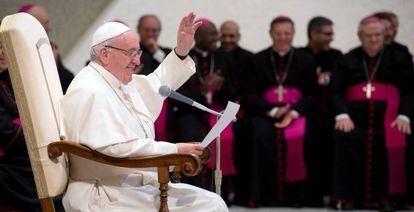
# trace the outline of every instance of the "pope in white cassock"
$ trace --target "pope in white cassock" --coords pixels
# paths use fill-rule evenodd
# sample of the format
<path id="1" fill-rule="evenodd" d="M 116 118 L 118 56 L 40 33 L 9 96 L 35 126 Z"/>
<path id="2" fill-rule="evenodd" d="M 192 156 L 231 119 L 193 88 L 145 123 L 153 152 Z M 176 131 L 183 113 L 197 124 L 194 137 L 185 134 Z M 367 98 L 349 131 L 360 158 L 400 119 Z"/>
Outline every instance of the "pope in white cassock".
<path id="1" fill-rule="evenodd" d="M 139 76 L 133 74 L 135 67 L 140 64 L 139 38 L 136 33 L 124 24 L 116 22 L 108 22 L 97 29 L 93 36 L 91 51 L 91 63 L 77 74 L 61 102 L 63 118 L 63 133 L 66 139 L 78 142 L 102 153 L 115 157 L 127 157 L 188 152 L 201 155 L 203 148 L 200 144 L 157 142 L 154 139 L 154 123 L 161 109 L 164 99 L 157 92 L 160 85 L 166 85 L 175 90 L 184 83 L 195 71 L 194 62 L 187 55 L 194 41 L 194 33 L 201 23 L 194 23 L 195 14 L 191 13 L 182 19 L 178 30 L 177 47 L 171 52 L 154 72 L 147 76 Z M 157 211 L 159 207 L 159 185 L 157 181 L 157 172 L 149 170 L 121 168 L 102 164 L 80 158 L 75 156 L 70 156 L 70 181 L 63 199 L 63 204 L 66 211 Z M 224 202 L 218 195 L 190 185 L 180 183 L 169 185 L 168 198 L 168 203 L 170 211 L 228 211 Z"/>

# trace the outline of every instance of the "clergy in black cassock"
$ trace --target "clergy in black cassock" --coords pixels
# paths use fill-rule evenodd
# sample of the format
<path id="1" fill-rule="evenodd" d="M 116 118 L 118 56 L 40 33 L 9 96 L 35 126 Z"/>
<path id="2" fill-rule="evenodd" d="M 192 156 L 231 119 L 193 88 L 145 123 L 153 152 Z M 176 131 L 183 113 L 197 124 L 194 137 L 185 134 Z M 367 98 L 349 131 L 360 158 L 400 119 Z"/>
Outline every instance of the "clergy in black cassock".
<path id="1" fill-rule="evenodd" d="M 335 93 L 334 100 L 336 120 L 336 143 L 333 196 L 341 201 L 339 205 L 344 209 L 351 209 L 362 204 L 379 204 L 386 209 L 390 208 L 390 197 L 406 193 L 405 158 L 406 134 L 410 132 L 409 116 L 412 111 L 414 100 L 412 90 L 408 85 L 414 81 L 413 73 L 410 69 L 410 61 L 399 52 L 389 46 L 384 46 L 384 29 L 377 17 L 369 16 L 361 21 L 359 26 L 358 35 L 362 45 L 350 51 L 340 60 L 334 72 L 333 83 Z"/>
<path id="2" fill-rule="evenodd" d="M 272 46 L 258 53 L 255 58 L 258 69 L 252 74 L 250 87 L 253 92 L 249 97 L 250 110 L 253 114 L 252 123 L 253 142 L 252 155 L 252 200 L 254 204 L 263 205 L 293 205 L 300 204 L 303 199 L 303 182 L 307 177 L 303 151 L 303 145 L 306 132 L 306 120 L 304 116 L 312 101 L 312 95 L 316 88 L 316 67 L 312 56 L 303 50 L 292 47 L 292 43 L 294 32 L 294 24 L 290 18 L 282 16 L 274 19 L 271 23 L 269 32 L 273 42 Z"/>
<path id="3" fill-rule="evenodd" d="M 159 46 L 158 42 L 158 38 L 160 34 L 161 30 L 161 23 L 158 17 L 154 15 L 145 15 L 140 17 L 138 21 L 137 27 L 137 31 L 141 39 L 140 43 L 140 47 L 142 51 L 141 59 L 142 69 L 140 73 L 141 74 L 147 75 L 153 72 L 171 51 L 171 49 L 165 47 Z"/>
<path id="4" fill-rule="evenodd" d="M 308 25 L 308 37 L 309 41 L 307 46 L 302 49 L 312 55 L 316 61 L 318 80 L 318 87 L 314 103 L 308 118 L 310 130 L 309 131 L 310 142 L 305 143 L 305 158 L 308 174 L 305 190 L 306 196 L 306 204 L 312 206 L 324 206 L 323 197 L 331 195 L 332 175 L 334 152 L 333 131 L 334 130 L 333 113 L 331 105 L 331 99 L 332 89 L 330 79 L 335 63 L 342 54 L 338 49 L 331 48 L 330 44 L 333 40 L 334 35 L 333 28 L 333 23 L 330 19 L 319 16 L 311 19 Z"/>
<path id="5" fill-rule="evenodd" d="M 220 28 L 220 40 L 221 46 L 219 50 L 221 51 L 230 53 L 233 63 L 233 73 L 230 74 L 232 84 L 236 91 L 237 101 L 242 105 L 237 115 L 237 122 L 233 124 L 234 130 L 234 151 L 234 163 L 236 171 L 235 178 L 225 179 L 229 177 L 223 178 L 223 185 L 228 184 L 228 190 L 232 190 L 235 194 L 234 201 L 237 205 L 242 205 L 247 206 L 249 201 L 249 196 L 251 192 L 251 159 L 247 156 L 251 155 L 251 145 L 252 145 L 250 132 L 251 124 L 249 115 L 246 111 L 246 98 L 247 88 L 246 84 L 250 81 L 248 76 L 254 72 L 254 54 L 238 45 L 241 36 L 239 30 L 239 26 L 233 21 L 225 21 Z"/>
<path id="6" fill-rule="evenodd" d="M 387 12 L 378 12 L 374 14 L 377 18 L 379 18 L 385 29 L 384 43 L 402 54 L 399 55 L 406 57 L 407 60 L 411 61 L 411 69 L 414 73 L 413 62 L 412 64 L 413 59 L 412 55 L 409 51 L 408 47 L 396 41 L 395 39 L 398 29 L 399 21 L 398 23 L 398 18 L 395 13 Z M 414 152 L 414 136 L 412 132 L 408 137 L 407 147 L 406 154 L 406 166 L 407 186 L 408 200 L 410 203 L 408 204 L 414 205 L 414 169 L 412 168 L 414 164 L 414 154 L 411 153 Z M 414 125 L 411 121 L 411 131 L 414 132 Z M 410 120 L 414 120 L 414 114 L 411 114 Z M 414 108 L 411 110 L 414 111 Z"/>
<path id="7" fill-rule="evenodd" d="M 234 101 L 236 98 L 235 90 L 232 85 L 230 80 L 231 69 L 233 68 L 230 54 L 217 51 L 218 32 L 214 24 L 210 21 L 206 19 L 201 19 L 202 24 L 197 30 L 195 34 L 195 46 L 189 53 L 196 65 L 196 73 L 182 86 L 177 91 L 199 103 L 216 110 L 224 109 L 228 101 Z M 170 138 L 170 140 L 179 142 L 202 141 L 211 126 L 211 121 L 217 118 L 203 111 L 176 101 L 171 100 L 168 109 L 167 122 Z M 212 190 L 211 174 L 206 174 L 207 169 L 204 169 L 200 177 L 195 177 L 190 183 Z M 233 161 L 222 160 L 222 164 L 223 173 L 234 171 Z M 226 201 L 225 195 L 223 192 L 223 196 Z M 208 168 L 213 168 L 209 164 Z M 229 163 L 228 165 L 223 163 Z"/>

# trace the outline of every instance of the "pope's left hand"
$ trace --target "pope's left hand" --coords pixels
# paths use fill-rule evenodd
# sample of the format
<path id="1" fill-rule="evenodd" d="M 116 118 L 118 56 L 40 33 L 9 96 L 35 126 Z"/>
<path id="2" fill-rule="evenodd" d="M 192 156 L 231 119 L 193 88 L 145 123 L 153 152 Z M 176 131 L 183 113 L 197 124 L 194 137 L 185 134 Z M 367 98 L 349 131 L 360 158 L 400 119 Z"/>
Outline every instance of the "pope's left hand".
<path id="1" fill-rule="evenodd" d="M 404 133 L 410 135 L 411 133 L 410 123 L 405 120 L 401 119 L 397 117 L 392 123 L 391 126 L 392 128 L 397 127 L 397 128 L 399 131 Z"/>
<path id="2" fill-rule="evenodd" d="M 191 12 L 188 15 L 183 17 L 180 23 L 179 30 L 178 28 L 177 42 L 177 46 L 175 49 L 176 53 L 180 56 L 184 56 L 188 55 L 189 52 L 193 45 L 194 39 L 194 35 L 199 26 L 203 23 L 200 21 L 196 23 L 193 23 L 195 18 L 195 14 Z"/>

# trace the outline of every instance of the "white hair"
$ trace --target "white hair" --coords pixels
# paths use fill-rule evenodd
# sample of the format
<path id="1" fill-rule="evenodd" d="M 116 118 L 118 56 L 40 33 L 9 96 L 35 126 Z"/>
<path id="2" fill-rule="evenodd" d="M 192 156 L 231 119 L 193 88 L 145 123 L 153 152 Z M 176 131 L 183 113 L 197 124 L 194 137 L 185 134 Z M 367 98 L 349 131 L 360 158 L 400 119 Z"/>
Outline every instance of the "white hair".
<path id="1" fill-rule="evenodd" d="M 91 47 L 90 52 L 90 61 L 97 61 L 99 58 L 100 50 L 106 46 L 109 46 L 113 44 L 113 38 L 112 38 L 110 39 L 109 39 L 96 45 Z"/>
<path id="2" fill-rule="evenodd" d="M 372 23 L 376 23 L 379 24 L 380 27 L 382 32 L 384 33 L 385 29 L 383 24 L 381 23 L 379 19 L 372 19 L 374 20 L 364 21 L 366 22 L 362 21 L 361 22 L 358 27 L 358 36 L 361 36 L 363 32 L 363 27 L 367 25 Z"/>

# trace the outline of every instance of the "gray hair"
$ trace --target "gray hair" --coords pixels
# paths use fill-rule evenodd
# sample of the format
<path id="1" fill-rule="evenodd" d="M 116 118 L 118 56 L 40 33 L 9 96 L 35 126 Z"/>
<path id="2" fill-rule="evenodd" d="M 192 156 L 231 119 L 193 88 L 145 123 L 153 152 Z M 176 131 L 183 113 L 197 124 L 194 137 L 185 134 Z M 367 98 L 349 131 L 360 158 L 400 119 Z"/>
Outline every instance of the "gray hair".
<path id="1" fill-rule="evenodd" d="M 99 58 L 99 53 L 102 48 L 104 48 L 109 45 L 109 46 L 113 44 L 113 38 L 112 38 L 110 39 L 109 39 L 96 45 L 91 47 L 90 52 L 90 61 L 97 61 Z"/>
<path id="2" fill-rule="evenodd" d="M 369 16 L 367 17 L 362 20 L 361 21 L 358 26 L 358 33 L 357 31 L 358 36 L 361 36 L 363 32 L 363 27 L 366 25 L 373 23 L 375 23 L 379 25 L 381 29 L 381 30 L 383 34 L 385 29 L 383 25 L 382 23 L 381 25 L 380 19 L 374 16 Z"/>

